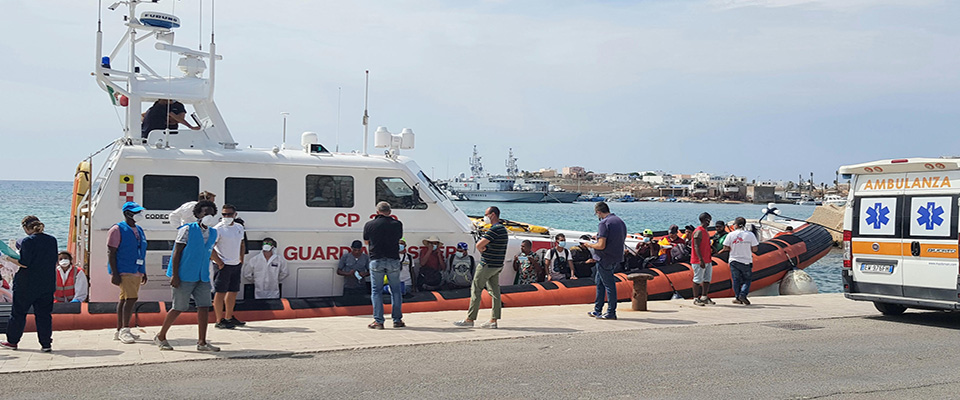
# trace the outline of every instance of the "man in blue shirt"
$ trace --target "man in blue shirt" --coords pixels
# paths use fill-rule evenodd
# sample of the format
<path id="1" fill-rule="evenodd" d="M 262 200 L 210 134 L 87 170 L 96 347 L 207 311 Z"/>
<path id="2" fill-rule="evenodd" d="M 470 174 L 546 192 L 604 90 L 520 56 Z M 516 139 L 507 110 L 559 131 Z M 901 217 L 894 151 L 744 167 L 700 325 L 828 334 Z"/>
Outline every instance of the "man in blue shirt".
<path id="1" fill-rule="evenodd" d="M 15 275 L 13 285 L 13 306 L 6 330 L 7 341 L 0 341 L 0 347 L 16 350 L 23 333 L 28 311 L 33 306 L 38 338 L 43 352 L 50 352 L 52 341 L 52 312 L 56 282 L 58 251 L 57 239 L 44 233 L 44 224 L 35 216 L 27 216 L 22 221 L 22 228 L 28 236 L 22 240 L 20 248 L 19 268 Z"/>
<path id="2" fill-rule="evenodd" d="M 117 330 L 113 338 L 127 344 L 133 344 L 139 337 L 131 332 L 130 322 L 141 285 L 146 283 L 145 258 L 147 247 L 147 242 L 142 228 L 136 224 L 145 220 L 143 207 L 134 202 L 126 202 L 122 207 L 124 221 L 113 225 L 108 232 L 107 250 L 108 256 L 108 271 L 111 275 L 111 283 L 120 287 L 120 294 L 117 306 Z"/>
<path id="3" fill-rule="evenodd" d="M 212 287 L 210 283 L 209 270 L 212 250 L 217 238 L 217 231 L 210 228 L 218 221 L 214 216 L 217 212 L 217 206 L 209 201 L 199 201 L 194 208 L 194 216 L 199 220 L 179 228 L 175 246 L 166 275 L 171 278 L 170 283 L 173 296 L 172 308 L 168 313 L 159 332 L 154 339 L 154 343 L 162 350 L 174 350 L 167 341 L 166 334 L 181 312 L 188 311 L 190 299 L 194 300 L 197 310 L 199 338 L 198 336 L 197 351 L 220 351 L 219 347 L 210 345 L 206 340 L 209 311 L 212 305 L 211 298 Z"/>
<path id="4" fill-rule="evenodd" d="M 597 291 L 594 311 L 587 314 L 598 319 L 616 320 L 617 291 L 614 270 L 618 264 L 623 261 L 624 246 L 627 230 L 624 222 L 617 216 L 611 213 L 608 206 L 605 202 L 598 202 L 595 206 L 595 213 L 600 220 L 598 228 L 597 241 L 593 243 L 584 243 L 584 245 L 595 250 L 593 258 L 597 261 L 595 277 Z M 607 307 L 607 313 L 602 313 L 604 297 L 606 293 Z"/>

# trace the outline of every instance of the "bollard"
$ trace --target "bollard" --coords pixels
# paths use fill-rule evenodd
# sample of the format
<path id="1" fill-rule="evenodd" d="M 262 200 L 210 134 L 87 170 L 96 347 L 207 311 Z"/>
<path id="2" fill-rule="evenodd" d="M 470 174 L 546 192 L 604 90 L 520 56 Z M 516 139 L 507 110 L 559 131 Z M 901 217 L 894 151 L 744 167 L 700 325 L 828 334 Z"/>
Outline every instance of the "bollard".
<path id="1" fill-rule="evenodd" d="M 629 280 L 633 281 L 632 310 L 637 311 L 647 311 L 647 281 L 654 279 L 653 275 L 642 273 L 634 273 L 627 276 Z"/>

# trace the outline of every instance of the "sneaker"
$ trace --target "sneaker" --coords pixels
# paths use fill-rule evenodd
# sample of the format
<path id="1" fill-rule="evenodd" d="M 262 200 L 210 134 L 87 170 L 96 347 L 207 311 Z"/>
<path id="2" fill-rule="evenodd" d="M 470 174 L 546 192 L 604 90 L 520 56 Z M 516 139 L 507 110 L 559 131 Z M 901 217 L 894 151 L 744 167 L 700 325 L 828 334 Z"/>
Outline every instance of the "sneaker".
<path id="1" fill-rule="evenodd" d="M 203 343 L 205 344 L 198 344 L 196 348 L 198 350 L 196 351 L 207 352 L 219 352 L 221 349 L 208 343 Z"/>
<path id="2" fill-rule="evenodd" d="M 173 347 L 169 344 L 167 340 L 160 340 L 156 335 L 153 340 L 154 344 L 159 347 L 160 350 L 163 351 L 173 350 Z"/>
<path id="3" fill-rule="evenodd" d="M 384 327 L 383 323 L 377 322 L 376 321 L 368 325 L 368 328 L 373 329 L 384 329 Z"/>
<path id="4" fill-rule="evenodd" d="M 480 328 L 487 329 L 497 329 L 498 325 L 496 321 L 490 322 L 492 321 L 488 321 L 483 323 L 480 325 Z"/>
<path id="5" fill-rule="evenodd" d="M 393 328 L 401 328 L 406 327 L 405 323 L 401 320 L 402 321 L 397 321 L 393 322 Z"/>
<path id="6" fill-rule="evenodd" d="M 596 319 L 603 320 L 616 320 L 618 319 L 616 315 L 617 314 L 613 314 L 607 313 L 608 314 L 603 314 L 596 317 Z"/>
<path id="7" fill-rule="evenodd" d="M 601 316 L 601 313 L 597 311 L 591 311 L 587 313 L 587 315 L 593 318 L 597 318 L 597 317 Z"/>
<path id="8" fill-rule="evenodd" d="M 131 333 L 129 328 L 125 328 L 120 331 L 119 335 L 119 339 L 121 343 L 128 344 L 132 344 L 136 342 L 136 340 Z"/>
<path id="9" fill-rule="evenodd" d="M 705 304 L 714 305 L 716 304 L 713 300 L 708 297 L 705 301 Z"/>
<path id="10" fill-rule="evenodd" d="M 118 330 L 116 331 L 115 331 L 113 340 L 118 341 L 120 340 L 120 331 Z M 137 334 L 133 333 L 132 329 L 130 332 L 130 333 L 132 337 L 136 340 L 140 340 L 140 336 Z"/>
<path id="11" fill-rule="evenodd" d="M 706 304 L 706 303 L 702 301 L 698 298 L 694 300 L 693 304 L 697 306 L 705 306 Z"/>
<path id="12" fill-rule="evenodd" d="M 751 305 L 751 302 L 745 297 L 743 297 L 741 298 L 742 304 L 747 305 Z"/>
<path id="13" fill-rule="evenodd" d="M 18 346 L 17 344 L 13 344 L 6 341 L 0 341 L 0 347 L 13 350 L 17 350 Z"/>
<path id="14" fill-rule="evenodd" d="M 49 353 L 52 352 L 52 348 L 50 347 L 43 347 L 42 346 L 41 351 L 45 353 Z"/>
<path id="15" fill-rule="evenodd" d="M 229 322 L 236 326 L 245 326 L 246 324 L 246 322 L 238 320 L 234 315 L 231 319 L 228 320 Z"/>
<path id="16" fill-rule="evenodd" d="M 736 298 L 731 302 L 734 304 L 743 304 L 741 300 L 739 299 L 741 298 Z"/>
<path id="17" fill-rule="evenodd" d="M 234 329 L 235 327 L 236 326 L 229 321 L 225 319 L 221 319 L 220 321 L 215 324 L 215 328 L 222 329 Z"/>
<path id="18" fill-rule="evenodd" d="M 453 324 L 458 327 L 473 327 L 474 325 L 474 321 L 471 321 L 462 320 L 458 321 L 455 321 Z"/>

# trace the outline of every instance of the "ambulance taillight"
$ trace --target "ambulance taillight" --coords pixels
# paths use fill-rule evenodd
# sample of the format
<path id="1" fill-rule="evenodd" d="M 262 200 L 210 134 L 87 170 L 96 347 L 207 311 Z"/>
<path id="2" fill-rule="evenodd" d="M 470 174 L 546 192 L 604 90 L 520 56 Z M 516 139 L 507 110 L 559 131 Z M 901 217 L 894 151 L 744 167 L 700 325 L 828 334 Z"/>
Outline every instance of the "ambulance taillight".
<path id="1" fill-rule="evenodd" d="M 852 268 L 852 231 L 848 230 L 843 230 L 843 267 L 848 269 Z"/>

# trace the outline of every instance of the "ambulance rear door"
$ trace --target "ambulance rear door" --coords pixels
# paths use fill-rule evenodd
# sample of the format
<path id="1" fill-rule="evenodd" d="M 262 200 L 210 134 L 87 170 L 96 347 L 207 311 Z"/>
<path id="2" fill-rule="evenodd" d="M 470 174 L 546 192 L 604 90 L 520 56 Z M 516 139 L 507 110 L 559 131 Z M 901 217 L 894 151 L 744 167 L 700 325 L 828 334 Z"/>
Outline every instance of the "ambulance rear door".
<path id="1" fill-rule="evenodd" d="M 902 237 L 904 199 L 902 182 L 906 179 L 906 173 L 888 173 L 873 175 L 857 175 L 854 186 L 852 229 L 852 273 L 859 292 L 892 296 L 903 296 Z M 900 188 L 895 184 L 901 182 Z"/>
<path id="2" fill-rule="evenodd" d="M 950 301 L 958 302 L 958 269 L 960 265 L 958 258 L 958 198 L 960 193 L 960 171 L 927 172 L 907 173 L 907 183 L 904 196 L 903 221 L 903 296 L 910 298 Z"/>

